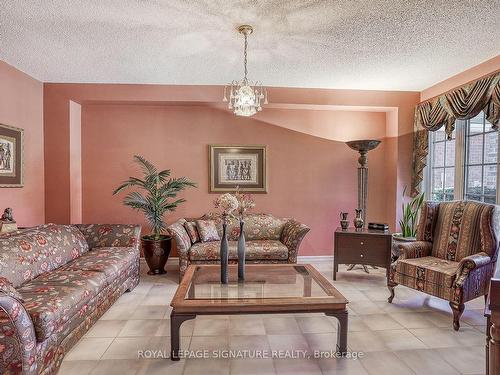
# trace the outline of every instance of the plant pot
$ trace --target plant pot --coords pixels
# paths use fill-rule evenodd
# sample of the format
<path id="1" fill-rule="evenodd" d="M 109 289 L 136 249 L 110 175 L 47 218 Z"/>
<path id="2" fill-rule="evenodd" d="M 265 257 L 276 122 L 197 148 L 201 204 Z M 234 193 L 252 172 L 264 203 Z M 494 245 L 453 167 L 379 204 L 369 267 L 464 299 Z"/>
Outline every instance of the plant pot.
<path id="1" fill-rule="evenodd" d="M 159 240 L 155 240 L 149 236 L 144 236 L 141 238 L 141 242 L 145 259 L 150 271 L 148 271 L 148 275 L 157 275 L 166 273 L 164 268 L 169 256 L 171 249 L 172 237 L 163 234 Z"/>
<path id="2" fill-rule="evenodd" d="M 399 245 L 401 244 L 413 242 L 417 241 L 415 237 L 404 237 L 403 238 L 402 233 L 396 233 L 392 234 L 392 260 L 395 261 L 400 256 L 400 252 Z"/>

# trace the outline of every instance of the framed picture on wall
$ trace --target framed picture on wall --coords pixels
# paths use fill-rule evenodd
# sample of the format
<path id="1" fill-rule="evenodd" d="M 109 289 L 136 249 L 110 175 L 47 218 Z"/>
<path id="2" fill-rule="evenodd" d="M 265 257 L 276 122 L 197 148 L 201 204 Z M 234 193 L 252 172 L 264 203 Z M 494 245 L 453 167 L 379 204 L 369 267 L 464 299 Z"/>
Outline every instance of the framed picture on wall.
<path id="1" fill-rule="evenodd" d="M 267 173 L 266 146 L 256 145 L 251 146 L 233 145 L 209 145 L 209 162 L 210 192 L 225 192 L 234 191 L 238 186 L 242 192 L 267 193 Z"/>
<path id="2" fill-rule="evenodd" d="M 0 124 L 0 187 L 23 187 L 23 140 L 24 130 L 22 129 Z"/>

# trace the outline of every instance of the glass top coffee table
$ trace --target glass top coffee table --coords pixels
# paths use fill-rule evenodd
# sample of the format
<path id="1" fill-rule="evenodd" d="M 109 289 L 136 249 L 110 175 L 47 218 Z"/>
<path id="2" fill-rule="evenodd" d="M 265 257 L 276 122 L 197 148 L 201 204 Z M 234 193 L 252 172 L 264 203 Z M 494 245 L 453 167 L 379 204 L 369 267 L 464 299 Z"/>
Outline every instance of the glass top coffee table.
<path id="1" fill-rule="evenodd" d="M 332 284 L 311 265 L 283 264 L 246 264 L 245 281 L 237 282 L 237 265 L 229 265 L 229 284 L 220 284 L 220 265 L 190 265 L 183 278 L 171 303 L 173 309 L 171 313 L 171 360 L 179 360 L 179 332 L 181 324 L 187 320 L 193 319 L 198 315 L 259 314 L 286 313 L 324 313 L 328 316 L 332 316 L 338 318 L 337 343 L 337 351 L 344 354 L 347 350 L 347 337 L 348 323 L 347 300 Z"/>

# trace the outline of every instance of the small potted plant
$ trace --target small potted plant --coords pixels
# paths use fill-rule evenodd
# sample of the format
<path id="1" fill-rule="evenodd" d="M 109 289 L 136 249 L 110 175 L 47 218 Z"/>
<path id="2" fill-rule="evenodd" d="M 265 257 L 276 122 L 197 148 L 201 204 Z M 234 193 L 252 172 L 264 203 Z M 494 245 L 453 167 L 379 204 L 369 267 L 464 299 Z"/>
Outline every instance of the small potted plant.
<path id="1" fill-rule="evenodd" d="M 394 261 L 399 255 L 399 245 L 402 243 L 413 242 L 416 240 L 417 222 L 419 213 L 424 201 L 424 192 L 412 198 L 408 203 L 402 203 L 402 219 L 399 221 L 401 232 L 392 234 L 392 255 Z M 405 196 L 406 190 L 406 186 L 403 191 L 403 197 Z"/>
<path id="2" fill-rule="evenodd" d="M 128 206 L 143 213 L 151 228 L 151 234 L 142 236 L 141 242 L 145 258 L 150 270 L 147 274 L 161 274 L 165 273 L 164 267 L 167 261 L 171 248 L 171 236 L 163 234 L 167 227 L 163 216 L 168 212 L 173 212 L 179 204 L 185 202 L 184 198 L 175 199 L 178 193 L 188 187 L 196 187 L 196 184 L 184 177 L 178 178 L 170 178 L 171 170 L 159 170 L 150 162 L 141 156 L 135 155 L 134 160 L 141 168 L 143 172 L 142 178 L 135 177 L 131 177 L 120 185 L 112 194 L 114 195 L 128 188 L 138 188 L 138 190 L 130 192 L 123 200 L 124 205 Z"/>

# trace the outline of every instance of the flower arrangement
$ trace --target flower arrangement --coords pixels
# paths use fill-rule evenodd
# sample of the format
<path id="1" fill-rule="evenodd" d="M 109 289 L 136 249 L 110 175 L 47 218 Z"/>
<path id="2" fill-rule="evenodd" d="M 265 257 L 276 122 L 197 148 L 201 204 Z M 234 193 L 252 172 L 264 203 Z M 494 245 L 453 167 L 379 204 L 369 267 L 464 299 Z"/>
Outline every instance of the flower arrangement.
<path id="1" fill-rule="evenodd" d="M 224 220 L 226 220 L 228 216 L 232 216 L 234 211 L 238 209 L 239 204 L 237 199 L 236 198 L 236 197 L 229 193 L 227 193 L 218 197 L 214 202 L 215 209 L 216 208 L 220 208 L 223 210 L 222 215 Z"/>
<path id="2" fill-rule="evenodd" d="M 248 194 L 244 194 L 240 193 L 239 188 L 238 186 L 234 195 L 234 196 L 238 202 L 238 215 L 241 222 L 246 211 L 255 207 L 255 202 L 252 197 L 252 196 Z"/>

